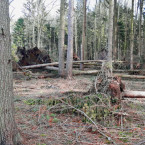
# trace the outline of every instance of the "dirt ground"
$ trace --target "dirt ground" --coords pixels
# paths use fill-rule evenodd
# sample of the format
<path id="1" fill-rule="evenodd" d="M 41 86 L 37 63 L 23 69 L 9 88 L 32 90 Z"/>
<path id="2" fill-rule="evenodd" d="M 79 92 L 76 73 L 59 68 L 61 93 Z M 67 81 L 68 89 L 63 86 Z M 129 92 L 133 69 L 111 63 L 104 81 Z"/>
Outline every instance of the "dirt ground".
<path id="1" fill-rule="evenodd" d="M 21 130 L 22 134 L 26 140 L 26 144 L 31 145 L 98 145 L 113 144 L 112 140 L 118 145 L 135 145 L 133 144 L 144 145 L 145 143 L 145 99 L 126 99 L 122 101 L 123 110 L 126 114 L 123 118 L 122 126 L 113 126 L 108 127 L 104 126 L 103 128 L 98 123 L 98 128 L 105 134 L 109 137 L 108 139 L 102 135 L 100 133 L 97 129 L 91 129 L 94 128 L 91 123 L 83 123 L 82 118 L 79 114 L 68 113 L 52 113 L 48 105 L 42 104 L 36 104 L 32 102 L 36 99 L 48 99 L 60 97 L 66 92 L 84 92 L 88 91 L 93 82 L 95 76 L 76 76 L 71 80 L 61 78 L 53 77 L 42 78 L 44 77 L 34 78 L 28 79 L 28 77 L 21 77 L 14 80 L 15 107 L 16 113 L 16 121 L 20 130 Z M 138 90 L 145 91 L 145 81 L 139 81 L 123 80 L 126 85 L 126 89 L 131 90 Z"/>

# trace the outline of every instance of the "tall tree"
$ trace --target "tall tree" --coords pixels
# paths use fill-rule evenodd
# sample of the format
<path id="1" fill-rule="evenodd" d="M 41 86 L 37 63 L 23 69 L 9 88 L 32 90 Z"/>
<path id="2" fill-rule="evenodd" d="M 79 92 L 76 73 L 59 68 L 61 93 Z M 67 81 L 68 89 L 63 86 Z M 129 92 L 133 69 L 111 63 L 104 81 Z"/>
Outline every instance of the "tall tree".
<path id="1" fill-rule="evenodd" d="M 71 78 L 72 76 L 72 68 L 73 62 L 72 64 L 73 58 L 73 26 L 74 12 L 74 0 L 69 0 L 69 5 L 68 20 L 68 44 L 67 53 L 67 57 L 66 72 L 67 78 Z"/>
<path id="2" fill-rule="evenodd" d="M 78 54 L 78 39 L 77 32 L 78 34 L 77 27 L 77 14 L 75 10 L 75 15 L 74 17 L 75 21 L 74 19 L 74 24 L 75 32 L 74 30 L 75 33 L 74 35 L 75 39 L 74 37 L 75 41 L 75 53 Z"/>
<path id="3" fill-rule="evenodd" d="M 141 57 L 142 45 L 142 10 L 143 4 L 143 0 L 139 0 L 140 10 L 139 23 L 139 44 L 138 42 L 139 46 L 139 54 L 138 52 L 139 57 Z"/>
<path id="4" fill-rule="evenodd" d="M 9 0 L 0 0 L 0 144 L 3 145 L 14 145 L 21 144 L 21 138 L 19 133 L 17 129 L 14 117 L 14 106 L 13 90 L 12 67 L 11 51 L 10 46 L 11 46 L 10 39 L 10 27 L 9 8 Z"/>
<path id="5" fill-rule="evenodd" d="M 96 43 L 97 38 L 97 34 L 96 30 L 97 26 L 97 0 L 96 1 L 95 9 L 95 13 L 94 26 L 94 58 L 96 61 L 97 57 L 97 52 L 96 47 L 97 41 Z"/>
<path id="6" fill-rule="evenodd" d="M 65 6 L 66 0 L 61 0 L 60 15 L 60 23 L 59 38 L 59 46 L 58 44 L 59 52 L 59 75 L 63 77 L 64 75 L 64 35 L 65 21 Z"/>
<path id="7" fill-rule="evenodd" d="M 134 0 L 132 0 L 132 5 L 131 18 L 131 31 L 130 38 L 131 36 L 130 41 L 130 69 L 133 70 L 133 54 L 134 40 L 134 23 L 133 19 L 134 13 Z"/>
<path id="8" fill-rule="evenodd" d="M 39 49 L 43 47 L 42 44 L 42 40 L 44 33 L 44 28 L 46 24 L 47 21 L 46 20 L 48 13 L 46 10 L 45 3 L 45 1 L 43 0 L 26 0 L 26 4 L 25 2 L 24 7 L 25 12 L 24 10 L 25 19 L 26 31 L 25 31 L 27 38 L 28 48 L 33 47 L 37 45 Z"/>
<path id="9" fill-rule="evenodd" d="M 19 46 L 24 47 L 25 45 L 25 37 L 24 32 L 25 34 L 25 28 L 24 19 L 23 18 L 19 18 L 16 22 L 14 26 L 14 30 L 12 34 L 13 36 L 13 43 L 18 47 Z"/>
<path id="10" fill-rule="evenodd" d="M 86 47 L 86 4 L 87 0 L 83 0 L 83 21 L 82 34 L 82 40 L 81 53 L 81 60 L 85 60 L 83 59 L 87 56 L 85 55 L 86 53 L 85 54 Z M 81 63 L 80 68 L 82 71 L 84 68 L 83 63 Z"/>
<path id="11" fill-rule="evenodd" d="M 107 59 L 108 63 L 107 61 L 108 72 L 109 74 L 107 75 L 112 76 L 112 46 L 113 32 L 113 23 L 114 9 L 114 0 L 110 0 L 109 7 L 109 23 L 108 38 L 108 58 Z"/>
<path id="12" fill-rule="evenodd" d="M 117 4 L 117 0 L 114 0 L 114 37 L 113 35 L 114 39 L 113 43 L 114 41 L 113 52 L 113 59 L 116 60 L 117 58 L 117 16 L 118 10 L 117 6 L 118 8 Z"/>

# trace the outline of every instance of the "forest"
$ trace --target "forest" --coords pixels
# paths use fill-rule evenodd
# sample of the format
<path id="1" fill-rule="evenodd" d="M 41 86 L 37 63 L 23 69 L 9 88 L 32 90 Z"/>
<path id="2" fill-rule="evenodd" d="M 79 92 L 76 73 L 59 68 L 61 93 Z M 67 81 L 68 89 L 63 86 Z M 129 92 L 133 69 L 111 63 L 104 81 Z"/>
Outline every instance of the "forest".
<path id="1" fill-rule="evenodd" d="M 109 145 L 145 145 L 145 0 L 49 0 L 20 0 L 23 6 L 21 10 L 23 14 L 14 19 L 12 7 L 17 8 L 13 4 L 17 0 L 0 0 L 0 145 Z"/>

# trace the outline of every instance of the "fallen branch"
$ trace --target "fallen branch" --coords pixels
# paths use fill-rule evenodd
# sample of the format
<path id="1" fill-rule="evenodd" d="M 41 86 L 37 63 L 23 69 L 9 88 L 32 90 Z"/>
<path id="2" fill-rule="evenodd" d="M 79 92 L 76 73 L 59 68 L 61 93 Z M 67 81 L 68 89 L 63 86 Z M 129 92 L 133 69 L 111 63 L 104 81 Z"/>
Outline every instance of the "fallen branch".
<path id="1" fill-rule="evenodd" d="M 57 99 L 60 101 L 71 108 L 75 109 L 76 111 L 81 113 L 83 115 L 89 120 L 93 123 L 98 132 L 105 137 L 115 145 L 117 145 L 112 138 L 103 133 L 98 127 L 96 123 L 96 122 L 93 121 L 86 113 L 79 109 L 69 104 L 68 104 L 62 100 L 61 99 Z"/>

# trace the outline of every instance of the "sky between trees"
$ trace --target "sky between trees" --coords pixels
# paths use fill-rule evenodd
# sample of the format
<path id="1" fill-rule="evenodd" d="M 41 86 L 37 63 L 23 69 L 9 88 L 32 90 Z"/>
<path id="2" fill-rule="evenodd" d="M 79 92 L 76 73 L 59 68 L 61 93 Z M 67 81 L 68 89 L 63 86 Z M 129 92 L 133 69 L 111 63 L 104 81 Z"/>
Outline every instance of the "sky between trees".
<path id="1" fill-rule="evenodd" d="M 25 0 L 15 0 L 11 3 L 10 8 L 10 15 L 12 16 L 13 20 L 16 20 L 23 15 L 23 4 L 27 1 Z M 57 14 L 56 12 L 60 7 L 60 0 L 46 0 L 46 5 L 48 8 L 49 11 L 51 8 L 51 15 L 55 15 Z M 87 0 L 87 5 L 90 6 L 88 7 L 93 9 L 95 5 L 96 1 L 97 0 Z M 118 0 L 119 2 L 125 4 L 129 6 L 131 5 L 131 0 Z M 137 2 L 136 2 L 137 0 L 135 0 L 135 4 L 137 4 Z M 77 0 L 75 0 L 76 3 Z"/>

